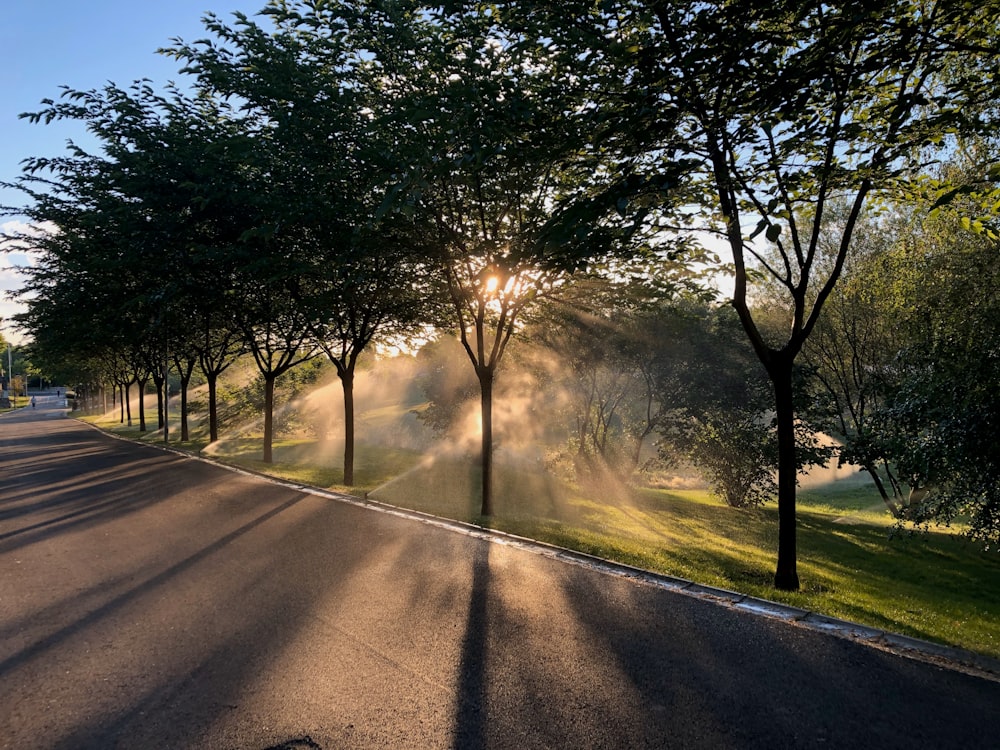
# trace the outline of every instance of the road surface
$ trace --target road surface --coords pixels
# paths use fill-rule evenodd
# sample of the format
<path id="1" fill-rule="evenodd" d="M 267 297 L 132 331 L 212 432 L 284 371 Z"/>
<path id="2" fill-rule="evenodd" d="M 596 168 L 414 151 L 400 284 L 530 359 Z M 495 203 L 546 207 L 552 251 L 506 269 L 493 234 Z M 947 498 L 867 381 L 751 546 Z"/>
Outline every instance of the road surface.
<path id="1" fill-rule="evenodd" d="M 317 496 L 152 448 L 115 440 L 64 416 L 54 396 L 0 420 L 0 748 L 165 748 L 335 749 L 344 748 L 984 748 L 1000 744 L 1000 683 L 897 656 L 852 642 L 406 518 Z"/>

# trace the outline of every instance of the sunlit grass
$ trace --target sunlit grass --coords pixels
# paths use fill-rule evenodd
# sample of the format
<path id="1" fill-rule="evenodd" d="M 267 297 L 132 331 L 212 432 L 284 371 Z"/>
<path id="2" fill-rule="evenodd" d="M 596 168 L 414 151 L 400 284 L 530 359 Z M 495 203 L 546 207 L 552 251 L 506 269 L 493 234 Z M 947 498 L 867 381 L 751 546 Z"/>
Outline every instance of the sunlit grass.
<path id="1" fill-rule="evenodd" d="M 260 439 L 226 439 L 204 451 L 206 455 L 256 471 L 306 485 L 346 492 L 361 496 L 366 491 L 417 466 L 423 457 L 420 453 L 399 449 L 374 448 L 364 444 L 357 444 L 355 450 L 355 482 L 353 486 L 344 485 L 342 447 L 339 443 L 297 439 L 283 439 L 274 441 L 272 448 L 272 463 L 265 463 L 262 459 Z"/>
<path id="2" fill-rule="evenodd" d="M 962 647 L 1000 658 L 1000 560 L 958 537 L 938 532 L 913 534 L 895 531 L 890 515 L 869 509 L 879 501 L 876 494 L 861 498 L 856 488 L 847 488 L 846 507 L 837 508 L 837 492 L 828 488 L 803 502 L 799 512 L 799 571 L 803 589 L 798 593 L 777 592 L 772 585 L 777 533 L 776 509 L 739 510 L 727 507 L 700 490 L 671 491 L 644 489 L 610 495 L 567 486 L 541 474 L 498 466 L 496 512 L 488 526 L 631 565 L 777 601 L 891 631 Z M 373 499 L 458 520 L 478 522 L 479 483 L 474 462 L 452 458 L 414 465 L 398 480 L 370 492 Z"/>
<path id="3" fill-rule="evenodd" d="M 814 513 L 843 517 L 845 522 L 870 523 L 881 525 L 891 525 L 893 520 L 872 482 L 850 480 L 832 483 L 798 490 L 797 501 L 799 507 Z"/>
<path id="4" fill-rule="evenodd" d="M 479 517 L 480 480 L 474 460 L 456 455 L 427 456 L 418 452 L 357 444 L 354 487 L 343 487 L 341 446 L 335 442 L 283 439 L 274 442 L 274 463 L 262 462 L 260 438 L 225 439 L 206 450 L 207 441 L 199 432 L 190 443 L 170 446 L 212 456 L 226 462 L 302 484 L 345 491 L 382 502 L 458 520 L 477 523 L 634 566 L 756 596 L 876 627 L 965 648 L 1000 658 L 1000 557 L 949 533 L 900 533 L 873 488 L 854 480 L 799 491 L 799 573 L 803 590 L 793 593 L 776 591 L 771 584 L 776 551 L 777 517 L 774 505 L 756 510 L 731 509 L 701 490 L 587 489 L 562 483 L 532 467 L 497 466 L 495 514 L 490 520 Z M 133 439 L 162 443 L 162 432 L 123 427 L 115 416 L 90 419 L 100 426 Z"/>
<path id="5" fill-rule="evenodd" d="M 961 538 L 941 533 L 893 534 L 891 525 L 840 524 L 826 513 L 799 511 L 799 572 L 803 589 L 796 593 L 776 591 L 771 585 L 775 555 L 777 523 L 776 510 L 738 511 L 665 491 L 644 491 L 645 509 L 640 512 L 611 507 L 599 514 L 591 503 L 584 523 L 571 524 L 520 519 L 516 524 L 499 524 L 520 534 L 644 568 L 785 603 L 832 616 L 1000 657 L 1000 562 L 995 553 L 986 553 Z"/>
<path id="6" fill-rule="evenodd" d="M 30 402 L 30 397 L 22 396 L 10 396 L 10 402 L 11 406 L 8 408 L 0 408 L 0 414 L 12 411 L 28 406 Z"/>

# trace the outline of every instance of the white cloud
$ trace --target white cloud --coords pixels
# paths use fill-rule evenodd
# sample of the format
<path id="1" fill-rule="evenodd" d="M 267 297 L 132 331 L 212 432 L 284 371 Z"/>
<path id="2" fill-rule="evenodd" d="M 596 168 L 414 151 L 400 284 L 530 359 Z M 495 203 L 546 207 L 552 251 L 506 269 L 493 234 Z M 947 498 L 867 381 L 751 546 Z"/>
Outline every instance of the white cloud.
<path id="1" fill-rule="evenodd" d="M 50 231 L 48 227 L 38 228 L 19 220 L 12 220 L 0 224 L 0 258 L 0 289 L 8 290 L 19 288 L 24 278 L 18 269 L 36 266 L 36 255 L 28 248 L 24 247 L 19 237 L 27 237 L 38 236 L 45 231 Z"/>
<path id="2" fill-rule="evenodd" d="M 36 233 L 30 224 L 20 220 L 10 220 L 0 224 L 0 232 L 3 235 L 12 235 L 25 233 L 28 234 L 34 234 Z"/>
<path id="3" fill-rule="evenodd" d="M 0 290 L 8 291 L 20 288 L 23 282 L 23 278 L 19 266 L 10 262 L 5 262 L 0 265 Z"/>
<path id="4" fill-rule="evenodd" d="M 25 333 L 15 329 L 14 324 L 10 320 L 14 315 L 26 311 L 23 304 L 5 300 L 0 301 L 0 332 L 5 340 L 9 341 L 16 346 L 23 344 L 26 339 Z"/>
<path id="5" fill-rule="evenodd" d="M 0 223 L 0 246 L 6 245 L 11 243 L 15 240 L 9 238 L 22 236 L 27 238 L 40 236 L 46 233 L 53 233 L 58 231 L 56 226 L 50 222 L 44 222 L 37 225 L 28 223 L 18 219 Z"/>
<path id="6" fill-rule="evenodd" d="M 0 330 L 5 338 L 16 345 L 23 343 L 26 337 L 23 333 L 14 329 L 13 323 L 7 322 L 15 315 L 26 311 L 25 304 L 9 299 L 9 293 L 22 288 L 25 278 L 21 269 L 35 265 L 36 258 L 33 253 L 17 248 L 18 242 L 9 238 L 24 235 L 37 235 L 42 231 L 20 220 L 12 220 L 0 223 Z"/>

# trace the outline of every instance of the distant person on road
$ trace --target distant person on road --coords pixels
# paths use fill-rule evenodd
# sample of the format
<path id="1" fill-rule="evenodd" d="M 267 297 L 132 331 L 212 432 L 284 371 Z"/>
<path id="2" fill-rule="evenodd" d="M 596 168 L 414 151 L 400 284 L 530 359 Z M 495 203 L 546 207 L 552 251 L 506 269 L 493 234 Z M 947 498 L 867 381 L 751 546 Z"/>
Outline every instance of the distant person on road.
<path id="1" fill-rule="evenodd" d="M 33 408 L 35 408 L 36 404 L 36 400 L 35 396 L 32 396 L 30 401 L 32 409 Z"/>

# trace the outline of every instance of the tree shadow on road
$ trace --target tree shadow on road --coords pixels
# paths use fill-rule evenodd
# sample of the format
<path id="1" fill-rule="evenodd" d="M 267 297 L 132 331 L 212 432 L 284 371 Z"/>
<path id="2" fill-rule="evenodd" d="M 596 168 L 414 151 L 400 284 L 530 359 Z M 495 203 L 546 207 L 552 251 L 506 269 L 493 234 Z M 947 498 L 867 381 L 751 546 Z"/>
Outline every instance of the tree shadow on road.
<path id="1" fill-rule="evenodd" d="M 806 630 L 780 620 L 760 617 L 716 603 L 629 582 L 573 573 L 563 578 L 567 601 L 592 640 L 594 649 L 612 656 L 625 683 L 631 686 L 638 702 L 632 708 L 649 716 L 644 737 L 634 738 L 631 746 L 728 747 L 904 746 L 916 737 L 924 747 L 971 747 L 990 742 L 986 728 L 1000 719 L 1000 685 L 942 670 L 820 632 Z M 941 712 L 940 695 L 949 695 L 949 712 Z"/>
<path id="2" fill-rule="evenodd" d="M 243 535 L 299 502 L 304 496 L 297 495 L 224 536 L 138 585 L 133 587 L 42 639 L 0 661 L 0 678 L 40 654 L 101 620 L 110 616 L 133 600 L 161 586 L 207 558 Z"/>
<path id="3" fill-rule="evenodd" d="M 48 540 L 60 533 L 85 529 L 135 512 L 172 497 L 199 473 L 199 467 L 186 467 L 184 474 L 180 470 L 181 459 L 176 456 L 106 438 L 72 421 L 66 420 L 52 425 L 55 429 L 39 434 L 16 435 L 0 454 L 0 472 L 5 476 L 0 504 L 0 554 Z M 172 473 L 158 473 L 160 469 L 178 469 Z"/>
<path id="4" fill-rule="evenodd" d="M 460 750 L 486 747 L 486 730 L 489 719 L 487 693 L 487 648 L 489 625 L 490 574 L 489 563 L 491 544 L 479 542 L 476 546 L 473 564 L 471 593 L 464 637 L 462 641 L 454 741 L 453 748 Z"/>
<path id="5" fill-rule="evenodd" d="M 312 740 L 307 734 L 306 736 L 289 740 L 263 749 L 265 750 L 324 750 L 321 746 Z"/>

